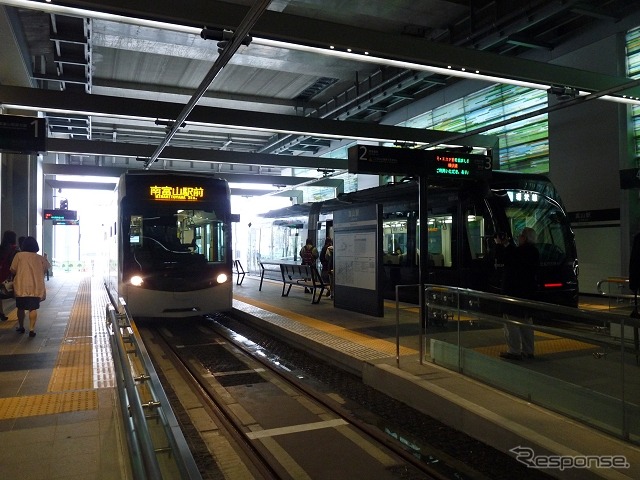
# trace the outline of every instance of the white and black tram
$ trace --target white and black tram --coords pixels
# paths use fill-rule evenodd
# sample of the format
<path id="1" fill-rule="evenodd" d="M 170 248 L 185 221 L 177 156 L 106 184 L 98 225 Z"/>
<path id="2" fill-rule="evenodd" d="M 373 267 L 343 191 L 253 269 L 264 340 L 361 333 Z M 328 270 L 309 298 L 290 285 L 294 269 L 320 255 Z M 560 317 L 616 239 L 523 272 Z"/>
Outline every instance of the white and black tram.
<path id="1" fill-rule="evenodd" d="M 166 172 L 130 171 L 120 177 L 116 192 L 117 204 L 117 219 L 110 225 L 106 234 L 110 237 L 109 272 L 106 283 L 113 298 L 123 297 L 133 317 L 183 317 L 230 310 L 232 303 L 232 267 L 230 190 L 227 181 L 204 175 Z"/>

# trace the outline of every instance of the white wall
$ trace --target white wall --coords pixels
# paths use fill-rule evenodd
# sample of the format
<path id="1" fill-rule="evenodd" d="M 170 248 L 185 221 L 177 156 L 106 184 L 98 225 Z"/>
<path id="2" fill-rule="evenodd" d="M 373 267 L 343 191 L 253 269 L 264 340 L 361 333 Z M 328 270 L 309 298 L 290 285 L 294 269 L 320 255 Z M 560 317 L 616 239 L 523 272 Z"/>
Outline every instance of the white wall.
<path id="1" fill-rule="evenodd" d="M 620 209 L 622 198 L 619 179 L 619 170 L 628 166 L 631 160 L 629 156 L 627 124 L 628 120 L 627 106 L 600 100 L 594 100 L 549 113 L 550 178 L 557 188 L 568 212 Z M 618 221 L 575 225 L 576 240 L 580 269 L 580 293 L 596 293 L 596 282 L 607 277 L 625 275 L 629 247 L 627 219 L 623 217 Z M 613 35 L 608 38 L 588 45 L 563 57 L 556 59 L 554 63 L 613 75 L 623 73 L 625 66 L 624 35 Z M 550 105 L 558 102 L 551 96 Z"/>
<path id="2" fill-rule="evenodd" d="M 578 251 L 579 265 L 579 287 L 581 293 L 597 294 L 597 282 L 611 276 L 620 276 L 621 264 L 618 248 L 620 244 L 620 227 L 615 227 L 588 228 L 574 228 Z"/>

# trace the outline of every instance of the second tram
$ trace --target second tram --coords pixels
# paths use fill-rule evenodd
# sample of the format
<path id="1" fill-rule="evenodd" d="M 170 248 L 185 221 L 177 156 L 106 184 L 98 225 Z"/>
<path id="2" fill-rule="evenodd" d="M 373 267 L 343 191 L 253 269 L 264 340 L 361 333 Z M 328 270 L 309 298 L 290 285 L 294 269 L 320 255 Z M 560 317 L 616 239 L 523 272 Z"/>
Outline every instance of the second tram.
<path id="1" fill-rule="evenodd" d="M 132 317 L 183 317 L 230 310 L 232 303 L 232 271 L 230 190 L 227 181 L 209 176 L 168 172 L 129 171 L 120 178 L 116 192 L 117 200 L 117 220 L 110 225 L 106 234 L 110 237 L 109 272 L 106 282 L 112 296 L 124 298 Z"/>
<path id="2" fill-rule="evenodd" d="M 496 293 L 500 292 L 503 265 L 496 264 L 494 234 L 503 232 L 513 239 L 523 227 L 532 227 L 537 233 L 541 264 L 539 280 L 539 300 L 569 306 L 578 305 L 578 262 L 574 236 L 561 200 L 552 183 L 543 175 L 495 171 L 489 179 L 442 184 L 428 188 L 426 227 L 428 231 L 428 270 L 424 276 L 424 283 L 457 286 Z M 395 298 L 395 285 L 419 284 L 419 236 L 421 225 L 417 181 L 404 182 L 362 190 L 319 203 L 296 205 L 263 214 L 270 222 L 253 227 L 250 240 L 256 258 L 296 261 L 300 238 L 312 237 L 321 246 L 326 235 L 331 235 L 333 210 L 359 203 L 380 203 L 383 208 L 383 247 L 380 253 L 384 271 L 384 293 L 386 298 Z M 416 295 L 403 294 L 403 301 L 417 301 Z"/>

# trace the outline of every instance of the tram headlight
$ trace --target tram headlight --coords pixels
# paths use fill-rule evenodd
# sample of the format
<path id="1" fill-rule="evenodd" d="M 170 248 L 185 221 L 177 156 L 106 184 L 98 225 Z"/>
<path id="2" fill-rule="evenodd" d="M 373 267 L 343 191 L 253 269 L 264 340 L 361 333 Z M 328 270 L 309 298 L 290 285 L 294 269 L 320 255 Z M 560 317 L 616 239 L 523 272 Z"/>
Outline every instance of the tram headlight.
<path id="1" fill-rule="evenodd" d="M 216 279 L 217 283 L 221 284 L 226 282 L 228 278 L 226 274 L 222 273 L 216 277 Z"/>
<path id="2" fill-rule="evenodd" d="M 130 283 L 134 286 L 141 286 L 143 282 L 143 280 L 141 276 L 135 275 L 130 278 Z"/>

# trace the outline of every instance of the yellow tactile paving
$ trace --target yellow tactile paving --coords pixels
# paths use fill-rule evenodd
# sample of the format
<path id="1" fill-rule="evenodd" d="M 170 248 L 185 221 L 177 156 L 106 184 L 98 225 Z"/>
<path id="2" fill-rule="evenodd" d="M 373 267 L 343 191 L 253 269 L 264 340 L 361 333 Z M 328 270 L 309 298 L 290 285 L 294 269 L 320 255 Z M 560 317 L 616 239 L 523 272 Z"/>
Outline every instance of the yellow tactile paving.
<path id="1" fill-rule="evenodd" d="M 88 278 L 81 281 L 66 329 L 62 343 L 48 388 L 48 392 L 61 392 L 71 390 L 93 389 L 92 335 L 91 322 L 91 282 Z"/>
<path id="2" fill-rule="evenodd" d="M 250 298 L 241 296 L 234 293 L 234 299 L 283 316 L 310 327 L 363 346 L 390 356 L 396 356 L 396 346 L 395 342 L 391 342 L 348 330 L 348 329 L 338 326 L 281 308 Z M 418 353 L 416 350 L 405 347 L 400 347 L 400 355 L 413 355 Z"/>
<path id="3" fill-rule="evenodd" d="M 99 280 L 88 278 L 81 280 L 48 387 L 48 394 L 5 398 L 0 398 L 0 420 L 6 419 L 98 409 L 97 388 L 111 387 L 115 385 L 112 356 L 110 348 L 105 316 L 107 296 Z M 14 328 L 10 322 L 3 322 L 0 328 Z M 9 316 L 10 320 L 17 320 L 15 309 Z M 92 302 L 92 291 L 94 298 Z"/>
<path id="4" fill-rule="evenodd" d="M 70 412 L 96 409 L 98 405 L 98 398 L 96 390 L 81 390 L 83 391 L 64 392 L 20 397 L 0 398 L 0 419 L 9 419 L 43 415 L 47 415 Z"/>
<path id="5" fill-rule="evenodd" d="M 541 332 L 535 332 L 535 355 L 538 356 L 554 354 L 581 350 L 596 349 L 597 345 L 587 343 L 565 338 L 559 337 Z M 506 350 L 506 344 L 499 344 L 490 346 L 473 348 L 473 350 L 489 356 L 499 356 L 499 353 Z"/>
<path id="6" fill-rule="evenodd" d="M 62 344 L 48 389 L 50 392 L 113 387 L 115 383 L 113 369 L 113 363 L 106 325 L 106 305 L 107 297 L 103 287 L 97 279 L 86 278 L 80 284 L 67 326 Z"/>

